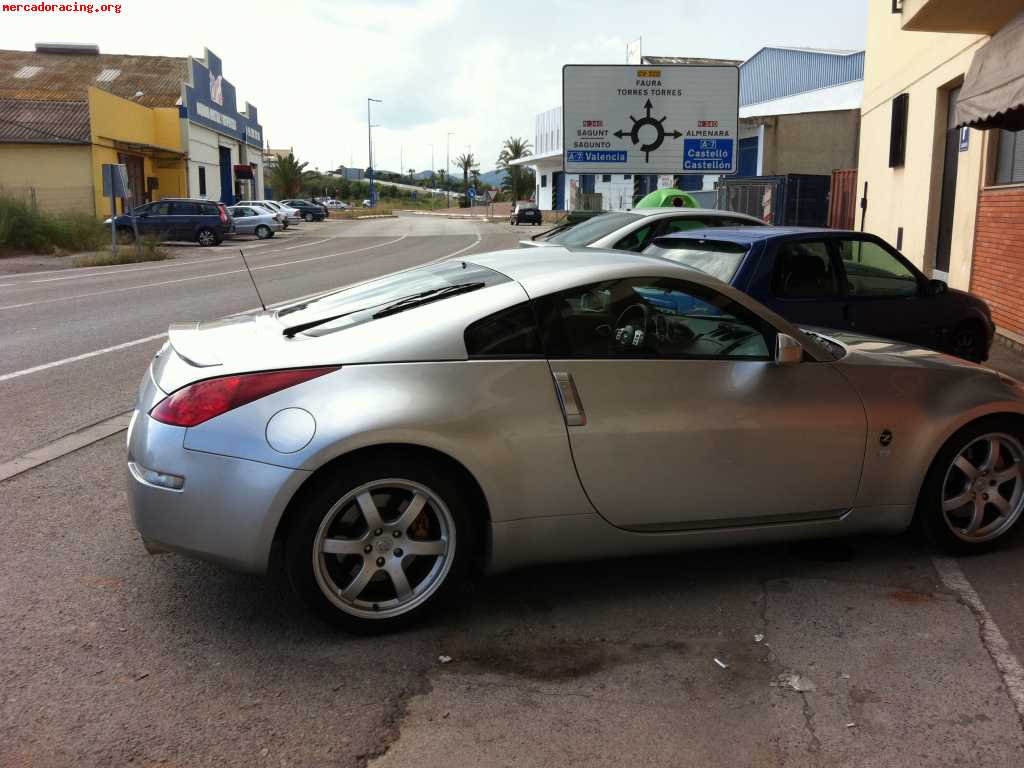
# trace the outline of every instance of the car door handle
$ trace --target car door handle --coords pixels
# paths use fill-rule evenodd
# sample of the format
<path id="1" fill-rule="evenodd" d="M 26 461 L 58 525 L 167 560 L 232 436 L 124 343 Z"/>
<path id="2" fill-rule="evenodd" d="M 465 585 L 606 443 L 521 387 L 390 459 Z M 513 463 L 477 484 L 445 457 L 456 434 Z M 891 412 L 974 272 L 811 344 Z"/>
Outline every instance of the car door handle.
<path id="1" fill-rule="evenodd" d="M 567 426 L 585 426 L 587 421 L 586 416 L 573 379 L 572 375 L 566 372 L 558 371 L 553 371 L 555 386 L 565 421 Z"/>

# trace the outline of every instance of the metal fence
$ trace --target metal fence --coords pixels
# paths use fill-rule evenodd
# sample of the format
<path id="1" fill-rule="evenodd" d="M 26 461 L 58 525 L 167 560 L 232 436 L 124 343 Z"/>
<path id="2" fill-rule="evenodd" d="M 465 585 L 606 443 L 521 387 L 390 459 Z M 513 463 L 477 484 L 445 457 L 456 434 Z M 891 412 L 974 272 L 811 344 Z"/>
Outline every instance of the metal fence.
<path id="1" fill-rule="evenodd" d="M 12 198 L 24 202 L 34 210 L 52 213 L 82 213 L 90 215 L 96 215 L 93 186 L 52 186 L 54 187 L 0 185 L 0 198 Z"/>

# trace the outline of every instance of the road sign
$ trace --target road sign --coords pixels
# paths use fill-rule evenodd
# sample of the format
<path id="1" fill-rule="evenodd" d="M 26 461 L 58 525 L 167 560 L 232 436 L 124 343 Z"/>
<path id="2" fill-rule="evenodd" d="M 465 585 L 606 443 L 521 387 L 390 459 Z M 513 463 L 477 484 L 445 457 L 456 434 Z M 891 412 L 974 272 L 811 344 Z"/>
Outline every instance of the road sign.
<path id="1" fill-rule="evenodd" d="M 467 195 L 471 202 L 476 199 L 477 193 L 475 188 L 471 187 L 467 189 Z"/>
<path id="2" fill-rule="evenodd" d="M 486 198 L 488 202 L 493 202 L 496 198 L 497 194 L 497 190 L 491 189 L 486 190 Z"/>
<path id="3" fill-rule="evenodd" d="M 735 172 L 738 116 L 739 69 L 731 65 L 567 65 L 563 67 L 563 110 L 564 170 L 569 173 L 705 174 Z"/>

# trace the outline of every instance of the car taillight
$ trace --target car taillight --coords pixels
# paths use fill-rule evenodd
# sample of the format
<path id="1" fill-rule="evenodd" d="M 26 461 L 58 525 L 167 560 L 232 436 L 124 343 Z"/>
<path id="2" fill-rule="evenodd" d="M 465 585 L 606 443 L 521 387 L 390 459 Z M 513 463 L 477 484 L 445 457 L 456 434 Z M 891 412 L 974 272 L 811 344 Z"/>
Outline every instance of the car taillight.
<path id="1" fill-rule="evenodd" d="M 218 206 L 219 212 L 219 216 L 222 223 L 227 223 L 228 219 L 226 208 L 223 204 L 219 204 Z"/>
<path id="2" fill-rule="evenodd" d="M 197 382 L 176 391 L 156 405 L 150 412 L 150 416 L 160 422 L 174 426 L 193 427 L 235 408 L 276 392 L 337 370 L 339 366 L 283 370 L 226 376 Z"/>

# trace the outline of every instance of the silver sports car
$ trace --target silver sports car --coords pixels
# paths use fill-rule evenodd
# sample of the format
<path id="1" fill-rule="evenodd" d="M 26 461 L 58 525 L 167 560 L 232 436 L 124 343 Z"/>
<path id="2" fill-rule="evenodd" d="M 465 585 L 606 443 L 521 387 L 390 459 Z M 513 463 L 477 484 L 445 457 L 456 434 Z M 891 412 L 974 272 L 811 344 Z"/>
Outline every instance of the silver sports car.
<path id="1" fill-rule="evenodd" d="M 418 267 L 262 313 L 175 327 L 142 381 L 128 439 L 130 499 L 136 525 L 149 551 L 174 550 L 249 571 L 264 571 L 276 543 L 296 592 L 319 612 L 356 632 L 393 628 L 423 615 L 475 571 L 496 571 L 545 562 L 644 554 L 741 543 L 905 530 L 915 519 L 935 545 L 963 553 L 990 548 L 1016 524 L 1024 506 L 1024 386 L 1006 376 L 938 353 L 872 338 L 797 329 L 747 296 L 696 270 L 666 260 L 622 252 L 546 248 L 499 252 Z"/>

